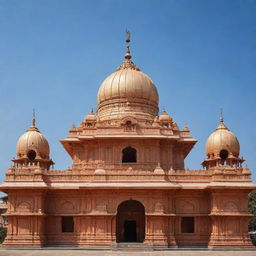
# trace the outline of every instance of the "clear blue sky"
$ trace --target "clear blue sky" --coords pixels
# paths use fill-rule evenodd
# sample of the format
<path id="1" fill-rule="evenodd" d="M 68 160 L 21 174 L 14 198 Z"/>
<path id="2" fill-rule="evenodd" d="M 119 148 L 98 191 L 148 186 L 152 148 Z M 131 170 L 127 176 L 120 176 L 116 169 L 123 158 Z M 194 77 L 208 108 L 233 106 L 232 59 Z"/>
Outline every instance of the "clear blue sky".
<path id="1" fill-rule="evenodd" d="M 1 119 L 0 134 L 0 158 L 1 182 L 10 163 L 10 159 L 15 156 L 16 142 L 29 126 L 31 122 L 32 108 L 36 108 L 38 127 L 48 140 L 51 148 L 51 157 L 56 162 L 55 169 L 65 169 L 71 165 L 71 160 L 58 140 L 65 138 L 72 123 L 79 124 L 92 107 L 96 108 L 97 104 L 96 99 L 97 91 L 101 83 L 122 61 L 125 49 L 124 32 L 127 27 L 132 33 L 131 49 L 134 62 L 147 74 L 151 77 L 157 86 L 160 98 L 160 109 L 165 108 L 181 128 L 186 123 L 198 142 L 186 160 L 186 168 L 198 169 L 205 156 L 205 141 L 218 125 L 220 107 L 224 109 L 225 124 L 237 135 L 241 146 L 241 154 L 245 159 L 256 181 L 256 63 L 256 0 L 250 0 L 140 0 L 131 1 L 113 0 L 90 1 L 78 0 L 0 0 L 0 115 Z"/>

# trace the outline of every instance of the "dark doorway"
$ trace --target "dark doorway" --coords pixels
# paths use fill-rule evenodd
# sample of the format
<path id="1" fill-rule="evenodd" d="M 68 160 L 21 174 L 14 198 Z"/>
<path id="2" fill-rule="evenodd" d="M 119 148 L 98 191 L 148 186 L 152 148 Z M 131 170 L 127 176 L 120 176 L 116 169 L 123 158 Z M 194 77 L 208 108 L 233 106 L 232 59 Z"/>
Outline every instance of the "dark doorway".
<path id="1" fill-rule="evenodd" d="M 181 220 L 181 232 L 184 233 L 194 233 L 194 217 L 182 217 Z"/>
<path id="2" fill-rule="evenodd" d="M 62 232 L 74 232 L 74 223 L 73 216 L 62 216 L 61 218 Z"/>
<path id="3" fill-rule="evenodd" d="M 132 221 L 125 221 L 124 224 L 124 242 L 137 242 L 137 238 L 136 225 L 136 221 L 130 220 Z"/>
<path id="4" fill-rule="evenodd" d="M 123 149 L 122 152 L 122 163 L 136 163 L 137 161 L 136 153 L 136 149 L 135 149 L 131 147 L 127 147 Z"/>
<path id="5" fill-rule="evenodd" d="M 127 200 L 122 203 L 118 206 L 116 220 L 116 240 L 118 243 L 121 242 L 143 242 L 145 237 L 145 209 L 143 205 L 138 201 L 134 200 Z"/>

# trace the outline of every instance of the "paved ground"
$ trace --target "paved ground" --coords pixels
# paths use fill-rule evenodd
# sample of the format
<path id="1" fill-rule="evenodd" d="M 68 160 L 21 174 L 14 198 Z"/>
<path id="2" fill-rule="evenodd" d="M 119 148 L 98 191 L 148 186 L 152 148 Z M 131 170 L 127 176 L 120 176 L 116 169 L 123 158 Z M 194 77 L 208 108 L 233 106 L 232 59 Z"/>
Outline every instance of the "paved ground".
<path id="1" fill-rule="evenodd" d="M 256 256 L 256 250 L 252 251 L 194 251 L 196 250 L 190 251 L 164 251 L 132 252 L 108 251 L 99 251 L 77 250 L 49 250 L 45 249 L 41 250 L 12 250 L 0 249 L 0 256 Z"/>

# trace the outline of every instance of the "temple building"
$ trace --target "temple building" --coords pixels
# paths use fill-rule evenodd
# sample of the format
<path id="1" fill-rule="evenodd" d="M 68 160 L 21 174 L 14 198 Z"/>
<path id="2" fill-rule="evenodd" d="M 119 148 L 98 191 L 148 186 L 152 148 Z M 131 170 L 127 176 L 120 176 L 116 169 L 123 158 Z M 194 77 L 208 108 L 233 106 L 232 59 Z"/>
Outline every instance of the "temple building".
<path id="1" fill-rule="evenodd" d="M 96 112 L 91 111 L 78 126 L 72 125 L 66 138 L 60 141 L 72 160 L 72 168 L 65 170 L 55 170 L 51 168 L 54 163 L 50 157 L 50 148 L 46 139 L 36 126 L 34 117 L 31 126 L 19 139 L 16 147 L 16 156 L 13 160 L 13 165 L 7 170 L 4 183 L 0 186 L 0 190 L 8 195 L 8 208 L 4 216 L 8 217 L 8 233 L 3 245 L 8 247 L 19 246 L 35 247 L 52 246 L 74 246 L 81 247 L 100 246 L 112 248 L 125 243 L 134 243 L 154 247 L 196 247 L 220 248 L 224 247 L 241 248 L 253 248 L 248 232 L 248 220 L 251 215 L 247 212 L 247 194 L 256 187 L 252 182 L 249 169 L 243 166 L 244 159 L 240 157 L 240 147 L 237 138 L 225 125 L 222 116 L 216 130 L 209 137 L 206 143 L 206 157 L 202 164 L 202 170 L 188 170 L 184 168 L 184 160 L 197 142 L 190 134 L 188 127 L 180 128 L 165 109 L 159 115 L 159 94 L 153 81 L 132 62 L 130 49 L 128 44 L 124 60 L 118 68 L 103 81 L 98 90 L 98 104 Z"/>

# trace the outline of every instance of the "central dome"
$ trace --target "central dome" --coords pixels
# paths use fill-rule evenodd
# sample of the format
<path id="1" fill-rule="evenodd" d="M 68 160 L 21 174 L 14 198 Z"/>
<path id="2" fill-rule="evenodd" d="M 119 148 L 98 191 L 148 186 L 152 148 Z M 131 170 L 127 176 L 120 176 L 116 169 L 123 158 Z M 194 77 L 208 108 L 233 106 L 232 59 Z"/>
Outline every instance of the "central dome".
<path id="1" fill-rule="evenodd" d="M 126 69 L 121 69 L 113 73 L 104 80 L 98 92 L 98 104 L 105 102 L 103 101 L 118 99 L 123 98 L 128 99 L 129 102 L 132 99 L 142 99 L 153 103 L 154 104 L 158 104 L 158 95 L 157 90 L 152 80 L 145 74 L 142 72 L 128 68 Z"/>
<path id="2" fill-rule="evenodd" d="M 129 48 L 127 48 L 126 58 L 121 65 L 117 69 L 117 70 L 106 78 L 101 85 L 98 91 L 98 115 L 100 120 L 121 119 L 126 116 L 132 116 L 138 119 L 149 119 L 153 120 L 158 113 L 158 93 L 156 87 L 151 79 L 145 74 L 130 60 L 131 58 Z"/>

